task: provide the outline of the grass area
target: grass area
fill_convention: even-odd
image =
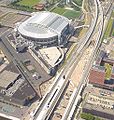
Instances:
[[[54,12],[58,14],[62,15],[70,19],[74,19],[80,16],[81,14],[81,12],[80,11],[70,10],[66,9],[63,7],[64,8],[60,7],[57,7],[53,9],[52,12]]]
[[[86,113],[82,113],[81,115],[81,119],[82,118],[86,120],[95,120],[95,118],[92,114]]]
[[[66,10],[64,8],[60,7],[57,7],[53,9],[52,12],[62,15]]]
[[[81,6],[83,1],[84,0],[73,0],[77,5]]]
[[[80,16],[81,14],[81,12],[79,12],[72,10],[67,10],[63,13],[63,17],[64,16],[70,19],[74,19]]]
[[[83,28],[80,32],[78,38],[80,38],[81,39],[85,34],[88,30],[87,28]]]
[[[41,1],[39,0],[21,0],[15,4],[23,5],[31,7],[39,3]]]
[[[113,20],[114,19],[110,19],[107,26],[104,36],[104,39],[108,38],[109,36],[110,38],[112,28]]]
[[[18,10],[26,11],[31,12],[37,11],[32,7],[35,5],[39,3],[41,1],[39,0],[19,0],[15,1],[8,5],[8,6]]]
[[[64,66],[65,66],[67,62],[70,58],[77,45],[74,43],[70,48],[67,53],[66,56],[66,57],[63,64],[62,65],[59,69],[58,72],[60,72]]]
[[[73,6],[74,10],[76,11],[80,11],[81,9],[79,7]]]
[[[114,10],[112,13],[112,17],[114,18]]]
[[[113,21],[114,16],[114,12],[112,12],[111,16],[108,23],[106,30],[104,34],[103,39],[106,39],[112,36],[114,36],[114,19]]]
[[[113,28],[112,33],[113,38],[114,36],[114,19],[113,21],[113,26],[112,26]],[[113,20],[114,18],[114,11],[113,13]]]
[[[85,112],[81,113],[81,118],[82,118],[86,120],[101,120],[101,119],[89,113],[83,113]]]
[[[112,35],[114,38],[114,29]]]
[[[66,62],[71,56],[77,45],[74,43],[70,48],[66,55],[66,60],[65,58]]]
[[[105,64],[106,73],[105,78],[106,80],[110,80],[111,75],[112,67],[110,64],[106,63]]]

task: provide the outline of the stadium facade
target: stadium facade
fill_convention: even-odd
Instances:
[[[37,46],[45,46],[60,45],[66,42],[67,41],[67,37],[70,33],[70,20],[65,17],[59,15],[55,13],[44,11],[43,12],[39,12],[33,13],[31,17],[26,20],[18,25],[17,30],[18,34],[25,40],[29,41],[33,43]]]

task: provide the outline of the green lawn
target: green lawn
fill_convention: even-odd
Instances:
[[[63,17],[64,16],[70,19],[75,19],[75,18],[80,16],[81,12],[79,12],[71,10],[67,10],[63,13]]]
[[[114,10],[112,13],[112,17],[114,17]]]
[[[84,0],[73,0],[77,5],[81,6],[82,5],[82,1]]]
[[[104,36],[104,39],[108,38],[109,36],[110,38],[112,27],[113,23],[113,19],[110,18],[110,19],[107,26]]]
[[[85,112],[81,113],[81,118],[83,118],[85,120],[102,120],[96,116],[93,115],[89,113],[83,113]]]
[[[114,38],[114,29],[112,35]]]
[[[20,5],[30,6],[31,7],[39,3],[41,1],[39,0],[22,0],[19,2],[16,3]]]
[[[52,12],[54,12],[61,15],[66,11],[64,8],[60,7],[57,7],[53,9]]]
[[[95,120],[95,118],[92,114],[86,113],[81,113],[81,118],[85,119],[86,120]]]
[[[110,19],[109,18],[108,24],[106,28],[106,30],[104,34],[103,39],[106,39],[112,36],[114,36],[114,28],[111,27],[114,27],[113,25],[114,19],[113,20],[114,16],[114,12],[112,12]]]
[[[80,16],[81,12],[80,11],[70,10],[60,7],[57,7],[51,11],[54,12],[58,14],[62,15],[70,19],[75,19],[75,18]]]
[[[105,78],[106,80],[110,80],[112,70],[112,66],[110,64],[106,63],[105,64],[106,73]]]

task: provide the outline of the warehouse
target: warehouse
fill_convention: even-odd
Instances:
[[[0,73],[0,95],[1,97],[0,102],[2,102],[10,104],[17,106],[24,106],[28,105],[31,101],[33,99],[36,97],[36,93],[29,83],[23,79],[19,73],[15,73],[10,71],[4,70],[4,71]]]

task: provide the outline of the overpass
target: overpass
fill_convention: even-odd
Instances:
[[[85,79],[87,76],[89,72],[89,68],[90,69],[93,62],[95,56],[97,52],[100,45],[103,27],[104,22],[102,9],[100,4],[99,0],[94,0],[96,4],[97,15],[98,15],[98,11],[100,11],[101,15],[102,15],[100,23],[101,23],[99,27],[100,28],[98,32],[98,34],[96,38],[96,42],[95,47],[93,51],[94,51],[90,58],[90,61],[85,68],[86,68],[85,71],[87,72],[83,73],[83,76],[79,85],[73,92],[73,93],[70,99],[67,107],[63,115],[62,120],[71,120],[73,118],[74,112],[75,111],[77,107],[79,102],[80,102],[81,96],[81,92],[82,92],[84,87],[85,87],[87,81],[85,81]]]
[[[90,26],[88,25],[82,25],[74,27],[74,29],[83,28],[88,28]]]

